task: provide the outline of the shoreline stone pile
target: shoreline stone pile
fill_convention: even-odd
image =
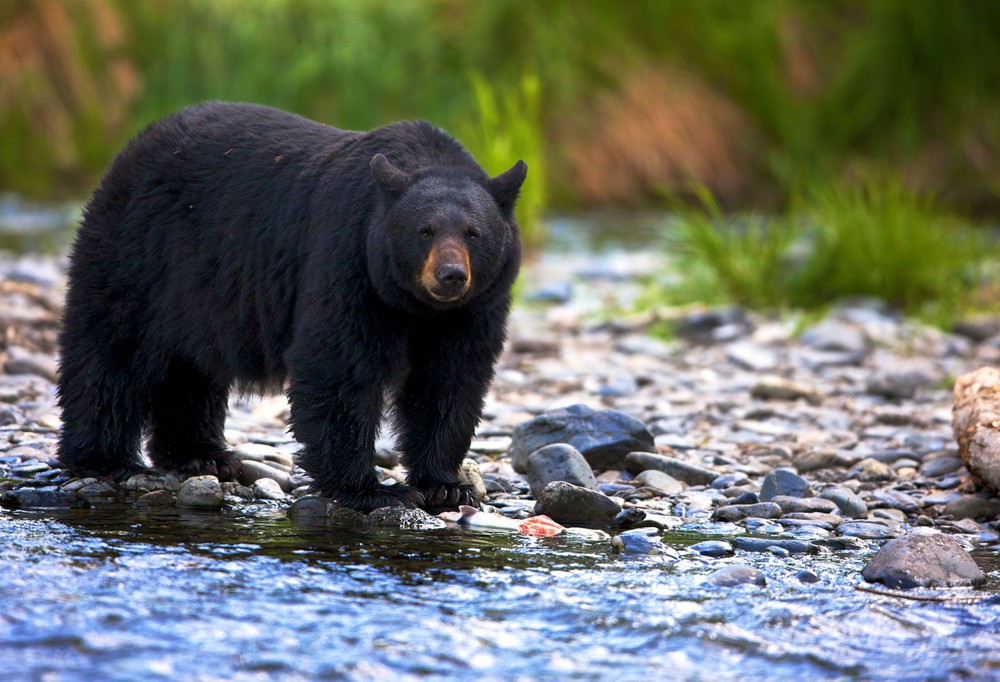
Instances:
[[[535,281],[535,290],[564,292],[514,310],[509,341],[463,474],[498,512],[516,519],[543,513],[566,525],[592,525],[614,533],[616,552],[669,555],[659,536],[667,529],[703,527],[728,539],[701,542],[690,549],[707,558],[759,552],[780,556],[828,551],[850,551],[942,534],[963,552],[974,545],[998,547],[1000,499],[969,478],[951,430],[953,379],[980,367],[1000,364],[1000,321],[969,320],[950,334],[900,317],[875,300],[841,303],[820,320],[759,315],[737,308],[670,310],[611,319],[599,311],[629,306],[644,270],[622,274],[619,260],[611,272],[571,266],[572,282]],[[173,505],[188,508],[215,508],[254,502],[290,506],[293,517],[326,517],[338,506],[310,495],[308,477],[293,464],[296,444],[285,430],[289,410],[283,398],[232,399],[226,436],[244,463],[239,482],[140,474],[118,487],[101,479],[70,479],[54,461],[59,419],[54,395],[56,330],[63,285],[60,264],[46,260],[0,263],[0,474],[0,503],[10,508],[63,507],[127,499],[140,506]],[[378,443],[376,460],[385,481],[402,481],[405,475],[389,434]],[[725,571],[716,582],[759,582],[757,573]],[[891,578],[886,584],[948,584]],[[656,328],[670,328],[670,339],[649,333]],[[541,273],[559,278],[558,268]]]

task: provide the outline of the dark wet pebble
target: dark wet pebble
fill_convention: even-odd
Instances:
[[[724,587],[731,587],[748,584],[762,587],[766,585],[766,579],[761,571],[753,567],[741,565],[729,565],[721,568],[713,572],[707,578],[708,582],[717,586]]]
[[[961,458],[952,456],[926,458],[919,469],[921,475],[930,478],[935,478],[955,472],[962,468],[964,464]]]
[[[332,512],[333,508],[333,503],[330,499],[314,495],[305,495],[295,500],[288,509],[287,513],[290,518],[324,518]]]
[[[740,337],[750,328],[746,312],[743,308],[735,307],[726,307],[712,310],[690,312],[679,319],[674,324],[674,332],[678,338],[697,344],[709,344]]]
[[[645,425],[634,417],[615,410],[595,410],[587,405],[577,404],[568,407],[551,410],[517,425],[513,431],[510,452],[511,462],[516,472],[525,473],[529,455],[542,447],[555,443],[565,443],[573,446],[582,454],[593,470],[620,469],[623,458],[630,452],[640,451],[655,452],[653,436]]]
[[[646,511],[635,507],[624,509],[610,520],[609,526],[614,529],[628,529],[637,527],[640,523],[644,521],[646,517]]]
[[[535,509],[537,514],[544,514],[561,523],[606,523],[621,511],[619,503],[601,493],[560,481],[548,483],[539,495]]]
[[[749,552],[766,552],[770,551],[772,547],[777,547],[791,554],[817,553],[817,548],[810,543],[801,540],[760,538],[739,536],[732,539],[732,543],[736,549],[738,549]]]
[[[710,484],[712,488],[721,489],[726,489],[735,486],[747,485],[750,481],[745,475],[741,474],[728,473],[717,476]]]
[[[678,552],[664,544],[657,531],[650,529],[635,529],[620,533],[611,539],[612,550],[616,553],[639,555],[659,555],[674,558],[679,558]]]
[[[760,500],[769,501],[778,496],[782,496],[800,498],[812,495],[812,490],[809,482],[792,469],[784,468],[775,468],[764,477],[760,492]]]
[[[537,497],[548,483],[555,481],[562,481],[593,490],[598,490],[598,483],[590,466],[580,452],[570,445],[559,443],[542,447],[529,455],[526,462],[526,472],[532,496]]]
[[[28,461],[11,467],[10,475],[20,478],[30,478],[37,474],[47,471],[51,468],[49,464],[43,462],[33,461]]]
[[[903,512],[914,512],[921,506],[917,500],[903,492],[892,490],[876,490],[871,493],[872,498],[896,510]]]
[[[737,505],[727,505],[716,509],[712,516],[713,520],[728,521],[732,522],[741,520],[749,517],[753,517],[765,519],[778,519],[782,514],[780,506],[772,502],[762,502],[757,504]]]
[[[0,505],[11,508],[68,508],[82,506],[86,503],[73,493],[64,491],[54,485],[34,488],[19,488],[8,491],[0,495]]]
[[[976,585],[986,581],[985,575],[975,562],[955,539],[941,534],[927,535],[910,535],[887,542],[862,570],[862,576],[869,582],[881,582],[893,589],[908,589],[916,587],[935,587]]]
[[[713,469],[694,464],[672,457],[646,452],[632,452],[625,457],[624,463],[627,470],[633,473],[637,473],[648,470],[655,470],[663,472],[676,479],[690,485],[709,485],[718,477],[719,473]]]
[[[732,505],[750,505],[759,503],[760,499],[758,493],[747,491],[741,493],[738,495],[729,499],[727,504]]]
[[[367,525],[398,528],[406,530],[432,530],[445,528],[447,524],[443,519],[429,515],[425,510],[394,506],[376,509],[369,513],[363,522]]]
[[[734,553],[734,548],[730,543],[725,541],[708,540],[691,545],[690,549],[702,555],[717,558],[732,556]]]
[[[135,504],[140,507],[152,507],[174,505],[174,500],[173,495],[170,491],[164,490],[157,490],[143,494],[137,498]]]

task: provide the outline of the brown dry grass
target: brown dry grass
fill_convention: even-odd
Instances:
[[[600,97],[584,116],[585,122],[566,146],[569,167],[576,194],[587,204],[632,204],[670,193],[682,193],[692,180],[704,185],[725,203],[745,198],[753,189],[755,180],[760,177],[761,136],[749,118],[727,97],[696,77],[678,70],[659,67],[640,70],[631,76],[620,91]]]

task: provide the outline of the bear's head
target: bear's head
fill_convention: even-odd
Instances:
[[[385,200],[379,224],[369,237],[369,261],[376,260],[375,284],[385,302],[397,307],[447,310],[507,294],[520,265],[520,236],[514,213],[514,204],[527,172],[527,165],[520,160],[508,171],[493,178],[483,175],[479,178],[469,167],[449,166],[427,167],[410,174],[394,165],[381,153],[371,159],[371,173]]]

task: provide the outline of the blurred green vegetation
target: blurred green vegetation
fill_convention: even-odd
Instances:
[[[912,193],[897,179],[888,178],[853,186],[823,185],[795,202],[790,211],[776,216],[744,215],[726,216],[708,190],[698,184],[692,189],[701,206],[679,205],[671,231],[671,250],[681,277],[667,284],[653,284],[644,304],[670,303],[737,303],[760,309],[818,309],[849,297],[878,297],[896,308],[946,327],[962,316],[978,312],[1000,312],[995,294],[998,278],[990,269],[997,266],[996,236],[986,234],[938,206],[932,197]]]
[[[540,240],[540,214],[546,208],[661,206],[664,193],[704,208],[685,212],[679,240],[709,290],[759,305],[774,301],[797,305],[840,294],[875,292],[911,310],[926,298],[944,301],[953,284],[967,284],[964,237],[952,225],[956,215],[990,219],[1000,211],[1000,3],[991,0],[376,0],[2,0],[0,24],[0,189],[43,198],[84,196],[122,142],[150,121],[205,99],[253,101],[280,107],[347,129],[368,129],[402,118],[426,118],[460,137],[491,174],[524,157],[530,169],[519,212],[529,242]],[[737,218],[738,230],[716,230],[724,210],[773,218]],[[817,251],[811,260],[799,253],[804,247]]]

